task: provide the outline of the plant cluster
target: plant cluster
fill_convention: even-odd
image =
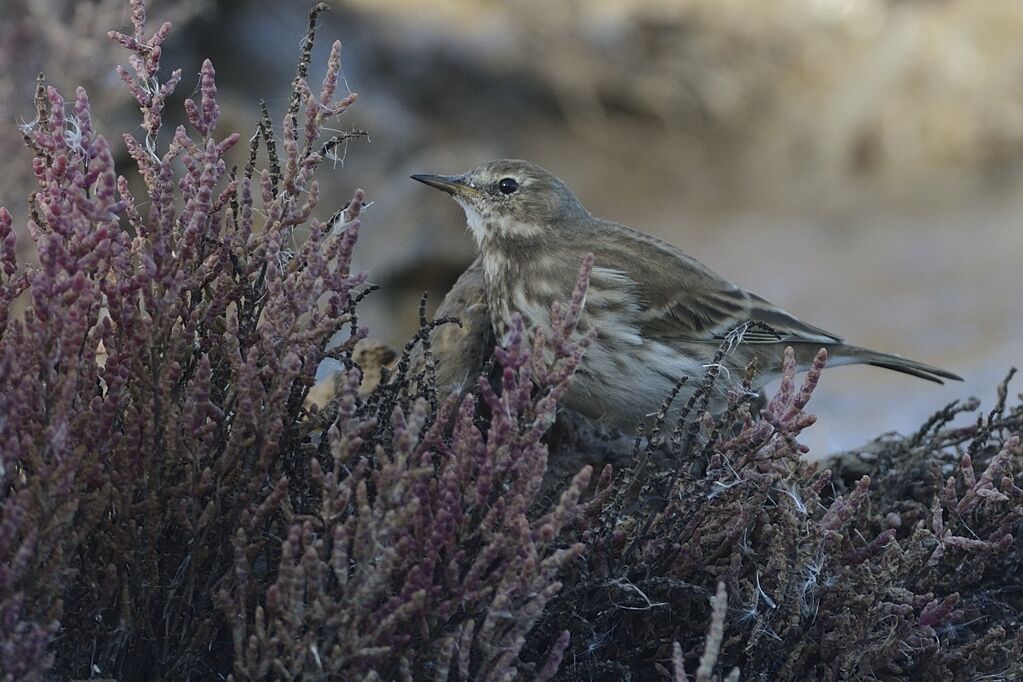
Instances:
[[[821,463],[805,462],[797,436],[815,420],[803,411],[824,366],[823,350],[798,391],[791,352],[779,390],[755,420],[753,398],[741,385],[732,393],[730,409],[717,419],[693,413],[691,400],[669,439],[661,435],[665,405],[645,447],[635,449],[636,465],[614,476],[605,470],[579,537],[586,547],[534,635],[540,642],[563,627],[574,632],[562,679],[687,679],[673,670],[706,670],[698,679],[714,679],[701,657],[710,649],[717,654],[717,674],[764,680],[927,679],[1018,679],[1023,638],[1017,616],[1023,604],[1017,581],[1023,556],[1023,448],[1017,434],[1023,427],[1023,404],[1006,409],[1007,379],[996,408],[969,427],[947,427],[956,414],[976,408],[976,402],[946,407],[913,437],[881,439],[868,448]],[[711,605],[723,585],[729,602],[723,628],[715,624]],[[711,648],[703,633],[713,633]]]

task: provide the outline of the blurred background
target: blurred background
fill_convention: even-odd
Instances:
[[[338,125],[369,131],[320,174],[325,217],[360,186],[373,202],[366,216],[357,263],[385,290],[369,298],[363,316],[374,336],[400,346],[415,325],[416,300],[429,289],[436,304],[473,255],[460,209],[446,197],[407,179],[410,172],[458,172],[492,157],[525,157],[560,174],[593,213],[653,233],[681,247],[730,279],[849,341],[936,364],[967,377],[966,385],[938,386],[875,368],[846,367],[827,372],[811,406],[821,420],[807,435],[815,454],[855,447],[883,431],[910,431],[952,399],[978,394],[990,408],[996,384],[1023,355],[1023,4],[999,0],[424,0],[334,0],[322,20],[311,80],[321,79],[330,41],[341,38],[347,84],[362,97]],[[27,193],[33,186],[30,155],[22,146],[18,124],[32,119],[34,78],[40,70],[68,95],[78,83],[88,88],[100,131],[137,130],[137,114],[113,71],[125,56],[104,34],[128,23],[123,0],[0,0],[0,200],[24,223]],[[262,98],[279,124],[311,2],[182,0],[150,3],[151,31],[165,18],[176,22],[163,65],[183,68],[184,78],[167,118],[180,120],[180,100],[195,90],[202,57],[213,58],[223,116],[219,130],[252,133]]]

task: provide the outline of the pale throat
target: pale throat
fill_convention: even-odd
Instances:
[[[527,327],[537,323],[536,312],[529,304],[526,289],[528,285],[529,274],[523,271],[523,264],[510,257],[502,247],[501,240],[490,233],[483,241],[479,248],[483,267],[483,276],[484,290],[493,327],[503,346],[506,341],[505,337],[510,327],[513,313],[517,311],[522,314]]]
[[[542,231],[540,227],[522,223],[509,215],[483,215],[476,207],[465,201],[458,200],[466,214],[467,226],[473,236],[482,259],[484,287],[493,326],[502,342],[509,328],[513,312],[517,311],[521,313],[527,326],[541,324],[549,316],[525,294],[531,278],[527,271],[531,263],[517,262],[505,252],[504,243],[536,236]]]
[[[483,240],[488,230],[487,225],[487,221],[475,206],[461,198],[456,196],[455,200],[463,209],[465,213],[467,222],[467,226],[473,237],[478,247],[482,247]]]
[[[466,216],[467,226],[479,248],[483,249],[488,239],[493,239],[498,237],[519,238],[528,238],[537,236],[543,231],[541,226],[522,221],[505,212],[494,212],[484,215],[476,206],[459,197],[454,198],[463,209]]]

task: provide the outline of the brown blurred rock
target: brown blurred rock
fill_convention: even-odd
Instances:
[[[431,345],[436,374],[438,397],[444,399],[454,391],[461,392],[466,385],[473,382],[481,371],[489,350],[494,341],[483,291],[481,262],[477,260],[459,277],[438,308],[436,317],[456,317],[462,324],[449,323],[440,326],[431,333]],[[368,396],[381,382],[381,368],[393,369],[400,355],[394,348],[377,339],[362,339],[356,345],[353,358],[362,369],[363,375],[359,394]],[[310,390],[305,402],[307,410],[313,406],[322,409],[336,393],[336,380],[341,372],[334,372],[320,381]],[[425,357],[421,345],[416,345],[411,357],[410,372],[414,374],[425,370]]]
[[[377,339],[362,339],[356,345],[352,357],[362,370],[362,379],[359,390],[360,395],[368,395],[380,384],[382,368],[392,368],[398,359],[397,351],[385,343]],[[337,371],[325,377],[311,388],[304,402],[305,409],[310,410],[313,406],[322,410],[337,393],[337,382],[343,372]]]

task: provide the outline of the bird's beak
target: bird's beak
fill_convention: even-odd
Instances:
[[[463,176],[447,176],[427,174],[414,174],[411,178],[457,197],[468,197],[477,196],[481,193],[477,189],[467,184]]]

